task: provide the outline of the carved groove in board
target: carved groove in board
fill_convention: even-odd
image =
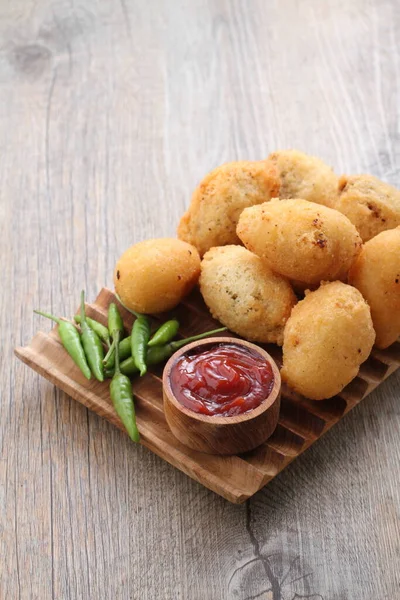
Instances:
[[[189,297],[184,298],[182,302],[183,305],[188,304],[192,305],[194,308],[200,312],[205,313],[210,317],[208,309],[202,296],[200,290],[200,289],[197,285],[191,293]]]
[[[400,343],[398,340],[388,348],[383,350],[380,350],[376,348],[373,349],[371,355],[381,361],[387,364],[387,365],[391,365],[395,364],[400,366]]]
[[[152,367],[146,376],[133,378],[133,390],[138,399],[136,408],[139,429],[145,446],[205,486],[233,502],[243,502],[274,477],[308,447],[381,382],[400,366],[400,345],[397,341],[393,346],[384,351],[373,350],[371,356],[363,365],[358,376],[339,395],[327,400],[313,401],[304,398],[283,384],[280,417],[278,427],[266,443],[252,451],[239,456],[221,457],[191,451],[176,440],[168,428],[163,411],[161,375],[164,365]],[[15,349],[15,353],[24,362],[80,402],[122,429],[122,425],[115,412],[109,396],[109,382],[100,383],[94,380],[86,380],[63,349],[57,333],[57,326],[47,334],[39,332],[27,347]],[[182,335],[186,336],[219,326],[210,316],[197,292],[193,295],[174,312],[182,322]],[[87,315],[107,324],[107,305],[112,301],[118,302],[111,291],[104,288],[100,292],[94,304],[87,304]],[[280,364],[282,355],[280,347],[271,345],[262,345]],[[131,328],[134,318],[130,313],[121,307],[121,311],[127,331]],[[156,321],[164,320],[168,315],[156,315]]]
[[[132,388],[135,397],[140,399],[141,402],[149,402],[156,408],[163,413],[162,385],[159,379],[149,372],[145,379],[143,376],[142,378],[138,377],[132,380]]]
[[[303,398],[301,402],[304,407],[318,417],[328,422],[336,422],[343,416],[347,408],[347,404],[345,400],[338,396],[325,400],[315,401]]]
[[[386,376],[389,366],[373,356],[370,356],[366,362],[361,365],[359,373],[359,377],[369,382],[379,382]]]
[[[285,456],[296,456],[301,453],[301,451],[305,443],[305,439],[279,424],[278,424],[273,434],[265,443],[267,445],[275,449]]]
[[[326,421],[316,416],[302,407],[301,404],[294,402],[289,398],[282,396],[281,401],[280,415],[279,422],[295,433],[305,438],[314,440],[318,438],[326,427]]]
[[[338,396],[344,400],[347,404],[346,412],[360,402],[365,396],[369,387],[369,383],[357,376],[354,380],[343,389]]]
[[[271,478],[277,475],[285,465],[287,458],[285,455],[273,448],[271,448],[265,444],[255,449],[239,456],[245,461],[263,471],[264,475]]]

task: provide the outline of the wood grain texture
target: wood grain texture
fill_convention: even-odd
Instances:
[[[266,410],[254,409],[256,424],[250,422],[242,429],[244,415],[220,419],[217,425],[183,410],[177,401],[171,401],[172,391],[168,381],[173,356],[164,369],[162,365],[155,366],[143,377],[133,377],[132,386],[136,402],[137,423],[143,445],[206,487],[234,503],[243,503],[268,483],[386,379],[400,367],[400,343],[396,342],[384,352],[375,349],[363,364],[358,376],[336,396],[323,401],[314,402],[297,394],[283,383],[281,387],[278,367],[282,364],[282,349],[273,344],[265,345],[267,359],[275,356],[275,383]],[[108,382],[88,381],[65,353],[55,326],[48,335],[38,332],[27,346],[15,348],[15,353],[22,361],[60,389],[92,411],[124,430],[111,402]],[[164,315],[165,320],[184,317],[191,323],[191,333],[199,334],[210,329],[210,314],[198,291],[195,291],[171,312]],[[86,305],[86,314],[106,326],[109,303],[118,301],[112,291],[103,287],[93,304]],[[131,331],[134,317],[119,304],[126,331]],[[197,347],[202,342],[189,343],[181,352]],[[254,440],[267,429],[267,439],[260,437],[254,449]],[[183,323],[181,330],[182,337],[189,337],[189,332]],[[237,338],[215,336],[219,341],[233,341]],[[235,449],[240,444],[246,444],[235,452],[230,448],[233,441]],[[214,321],[212,328],[220,325]],[[218,453],[231,456],[217,456]],[[254,345],[241,341],[248,346]]]
[[[135,448],[125,436],[13,359],[13,347],[25,344],[41,326],[31,309],[37,307],[71,315],[83,286],[91,299],[102,286],[111,284],[114,260],[132,243],[148,237],[172,235],[195,185],[208,170],[222,162],[242,158],[257,159],[278,148],[295,147],[322,157],[340,173],[369,172],[400,187],[399,85],[400,49],[400,5],[396,0],[208,1],[173,2],[129,0],[14,0],[0,5],[0,132],[1,148],[0,251],[3,281],[0,288],[1,380],[0,443],[0,598],[49,599],[113,598],[147,600],[244,600],[249,598],[351,600],[398,597],[400,588],[399,375],[394,375],[245,506],[231,506],[143,448]],[[317,415],[308,427],[318,427]]]

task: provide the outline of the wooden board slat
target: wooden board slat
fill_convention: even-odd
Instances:
[[[179,469],[208,488],[232,502],[239,503],[243,502],[254,494],[313,443],[400,366],[400,344],[396,343],[385,351],[374,350],[369,358],[362,366],[359,374],[338,396],[324,401],[314,402],[295,393],[286,386],[282,385],[282,406],[278,425],[272,436],[260,447],[244,455],[226,457],[203,454],[186,448],[170,432],[163,413],[161,370],[156,368],[143,377],[132,380],[136,399],[137,420],[142,444]],[[18,358],[73,398],[120,428],[124,429],[112,405],[109,395],[109,382],[87,381],[62,347],[55,326],[48,335],[39,331],[28,346],[16,348],[15,353]],[[181,331],[184,336],[197,334],[219,325],[210,315],[197,291],[167,316],[176,315],[181,323]],[[87,314],[105,323],[109,302],[117,300],[110,290],[103,288],[93,304],[87,304]],[[121,306],[121,311],[125,325],[129,329],[132,325],[134,317]],[[281,363],[281,349],[276,346],[266,345],[266,349]]]

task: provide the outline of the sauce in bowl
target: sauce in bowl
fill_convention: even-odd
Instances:
[[[274,375],[271,365],[261,354],[243,345],[232,343],[217,343],[202,350],[201,346],[194,351],[182,354],[172,367],[170,375],[170,383],[172,391],[179,403],[188,409],[204,415],[229,417],[244,414],[256,408],[270,395],[274,382]]]

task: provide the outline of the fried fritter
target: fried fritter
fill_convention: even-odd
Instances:
[[[244,209],[238,221],[237,234],[247,248],[262,258],[272,270],[290,279],[310,285],[319,284],[321,280],[332,280],[345,278],[352,263],[361,250],[361,239],[354,225],[343,215],[336,210],[301,199],[280,200],[274,199],[270,202]]]
[[[383,231],[395,228],[400,225],[400,191],[370,175],[355,175],[353,176],[341,176],[339,183],[339,193],[335,208],[347,216],[359,232],[364,243]]]
[[[194,192],[189,208],[182,218],[178,227],[178,237],[183,240],[194,245],[202,256],[210,247],[240,243],[236,234],[236,227],[239,216],[244,208],[267,201],[278,192],[275,166],[265,161],[239,161],[225,164],[215,169],[204,178]]]
[[[206,253],[201,264],[200,288],[204,299],[214,318],[218,319],[232,331],[249,340],[261,342],[273,342],[281,345],[284,325],[296,301],[296,298],[289,283],[282,277],[273,273],[261,259],[241,246],[229,245],[221,247],[214,247]]]
[[[368,357],[373,345],[375,336],[369,307],[359,291],[351,286],[338,281],[324,284],[315,291],[307,293],[305,299],[299,302],[294,308],[284,330],[282,379],[297,392],[311,399],[320,400],[336,395],[357,375],[359,367]]]
[[[114,281],[115,289],[125,306],[141,313],[158,313],[172,309],[189,293],[198,280],[200,273],[200,258],[196,248],[180,240],[172,238],[162,238],[160,239],[152,239],[137,243],[124,252],[117,262],[114,272]]]
[[[329,207],[333,207],[336,201],[338,190],[338,178],[331,168],[318,158],[303,153],[296,150],[282,150],[270,154],[267,161],[276,166],[279,185],[279,199],[298,198],[302,198],[311,202],[324,205]]]
[[[376,346],[381,349],[386,348],[397,340],[400,335],[400,227],[380,233],[365,244],[362,251],[353,265],[349,274],[349,282],[360,291],[370,306],[372,318],[376,334]]]

